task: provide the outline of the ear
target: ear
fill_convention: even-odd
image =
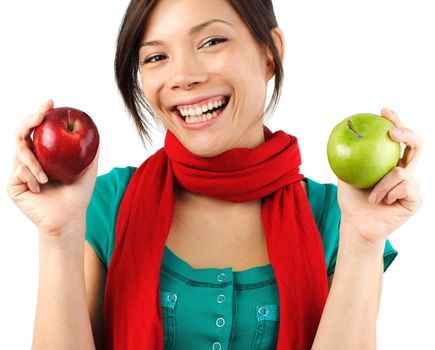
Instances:
[[[285,47],[284,35],[283,33],[278,27],[275,27],[271,29],[271,34],[275,45],[278,51],[282,63],[284,59]],[[273,56],[271,51],[269,47],[267,47],[266,73],[267,82],[268,81],[274,76],[275,72],[275,66]]]

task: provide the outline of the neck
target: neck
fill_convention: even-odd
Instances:
[[[244,147],[248,148],[253,149],[259,146],[265,142],[265,138],[264,131],[263,123],[262,122],[260,126],[259,124],[255,126],[255,132],[248,131],[245,135],[241,136],[243,137],[246,135],[251,135],[251,137],[247,139],[241,138],[243,139],[239,139],[239,143],[240,145],[236,147]]]
[[[207,196],[191,192],[184,189],[179,186],[176,186],[175,191],[176,199],[177,203],[181,205],[181,207],[194,212],[201,213],[201,216],[205,216],[209,214],[214,216],[218,213],[231,213],[235,216],[247,210],[256,210],[260,206],[261,208],[261,199],[257,200],[239,203],[235,203],[221,200]]]

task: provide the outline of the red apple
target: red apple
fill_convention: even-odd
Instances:
[[[69,184],[75,181],[86,167],[93,161],[99,146],[99,134],[95,124],[89,116],[84,112],[74,108],[66,107],[55,108],[46,113],[44,120],[34,131],[33,140],[34,151],[40,163],[50,180],[60,181],[65,184]]]

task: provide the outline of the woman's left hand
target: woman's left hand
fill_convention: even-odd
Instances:
[[[390,136],[394,141],[405,143],[406,147],[397,167],[393,169],[372,189],[365,190],[357,189],[339,180],[338,185],[338,199],[342,217],[342,226],[351,227],[353,232],[358,233],[363,240],[369,243],[384,244],[387,237],[418,210],[423,203],[418,184],[413,175],[422,147],[422,141],[420,137],[403,125],[395,112],[383,108],[381,115],[391,121],[396,126],[388,132]]]

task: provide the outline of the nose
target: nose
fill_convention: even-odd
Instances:
[[[205,82],[207,79],[207,75],[205,70],[200,61],[195,59],[194,54],[192,55],[180,55],[177,57],[173,57],[170,63],[171,64],[170,71],[167,84],[169,88],[173,89],[177,89],[190,90],[194,86],[201,83]]]

